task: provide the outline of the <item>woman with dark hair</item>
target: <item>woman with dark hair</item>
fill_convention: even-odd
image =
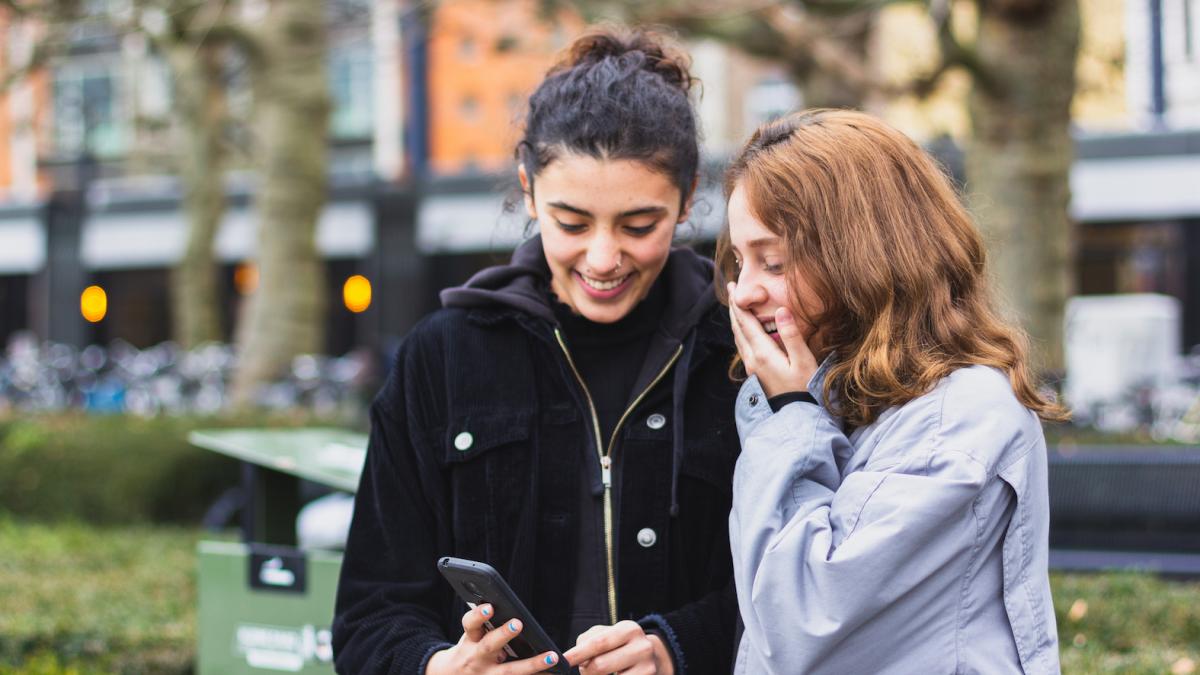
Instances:
[[[1048,508],[1046,448],[1040,420],[1065,420],[1066,412],[1036,389],[1029,371],[1024,335],[996,314],[986,280],[985,251],[979,234],[947,179],[930,157],[908,138],[866,114],[817,109],[761,126],[727,172],[728,229],[719,245],[718,264],[729,283],[727,299],[746,381],[737,398],[736,418],[743,449],[736,468],[730,530],[737,590],[744,631],[736,656],[736,673],[1051,673],[1059,670],[1055,621],[1048,580]]]
[[[676,225],[686,221],[697,178],[698,148],[687,63],[657,35],[604,32],[578,39],[533,94],[517,159],[524,206],[540,233],[517,249],[510,264],[481,271],[464,286],[442,292],[443,307],[419,323],[401,345],[394,369],[372,407],[370,444],[342,570],[333,631],[337,670],[343,673],[533,673],[555,665],[554,654],[504,664],[503,646],[522,626],[485,631],[487,604],[468,611],[435,569],[445,554],[489,563],[503,575],[553,639],[582,673],[727,673],[731,665],[736,616],[726,522],[738,445],[731,414],[736,388],[725,372],[734,350],[726,314],[714,297],[712,264],[685,248],[671,248]]]

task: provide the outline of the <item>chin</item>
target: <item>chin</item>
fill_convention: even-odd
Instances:
[[[629,314],[634,305],[626,302],[614,305],[602,305],[593,302],[588,298],[582,298],[576,305],[576,311],[585,318],[596,323],[615,323]]]
[[[629,312],[629,308],[583,308],[580,313],[585,318],[595,323],[614,323],[625,317]]]

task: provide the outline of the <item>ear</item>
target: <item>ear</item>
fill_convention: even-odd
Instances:
[[[687,198],[685,199],[678,218],[677,223],[682,223],[688,219],[693,206],[696,193],[696,189],[698,184],[698,177],[695,177],[690,184]]]
[[[532,220],[537,220],[537,214],[530,179],[523,164],[518,165],[518,175],[523,195],[524,204],[528,215]]]

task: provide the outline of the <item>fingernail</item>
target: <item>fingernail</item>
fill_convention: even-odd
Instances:
[[[518,631],[518,626],[516,621],[511,621],[508,625],[509,630],[514,633]]]
[[[481,609],[481,611],[482,615],[486,617],[491,615],[491,611],[489,607],[485,607]]]
[[[777,311],[776,322],[790,323],[793,321],[793,317],[790,311],[786,309],[782,308]]]
[[[545,657],[545,663],[548,665],[552,665],[558,660],[554,654],[550,654]]]

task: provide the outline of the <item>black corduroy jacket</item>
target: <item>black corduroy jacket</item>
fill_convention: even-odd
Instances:
[[[392,373],[372,406],[370,443],[341,574],[333,632],[337,671],[346,674],[422,673],[431,655],[459,638],[464,607],[435,568],[437,559],[447,555],[487,562],[499,570],[562,650],[574,645],[575,635],[565,635],[581,546],[595,548],[595,566],[607,566],[603,541],[581,541],[579,486],[587,481],[597,496],[602,490],[592,416],[551,318],[509,304],[480,302],[437,311],[418,325],[401,345]],[[732,476],[739,446],[732,416],[736,387],[726,374],[733,348],[726,313],[707,296],[673,334],[659,335],[666,346],[676,345],[671,367],[628,412],[613,449],[613,479],[619,493],[614,538],[618,619],[635,619],[664,637],[680,674],[730,673],[737,613],[727,532]],[[673,252],[667,273],[694,274],[690,251]],[[647,528],[655,533],[654,542],[637,536]]]

